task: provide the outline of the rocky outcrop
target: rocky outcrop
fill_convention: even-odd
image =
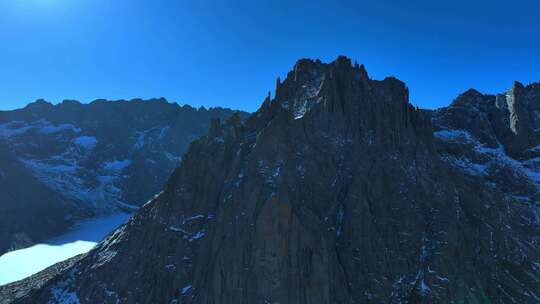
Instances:
[[[343,56],[335,61],[327,64],[318,61],[300,60],[284,81],[278,80],[274,98],[268,97],[259,110],[243,122],[235,115],[223,123],[214,120],[207,136],[194,142],[158,196],[140,209],[138,213],[90,252],[63,269],[49,269],[40,275],[1,289],[0,294],[9,296],[5,303],[389,303],[537,303],[539,298],[540,260],[539,231],[533,204],[524,204],[450,160],[457,153],[475,153],[467,147],[458,149],[442,139],[447,132],[469,129],[487,147],[496,147],[498,137],[484,130],[487,118],[477,116],[487,105],[483,95],[470,91],[458,98],[450,108],[433,113],[414,108],[408,101],[408,89],[395,77],[377,81],[369,78],[363,66],[353,64]],[[507,125],[521,135],[520,114],[516,121]],[[16,286],[35,286],[15,295]],[[458,118],[470,114],[468,124]]]
[[[539,194],[540,182],[540,84],[534,84],[524,86],[516,82],[513,87],[507,93],[495,95],[485,95],[473,90],[467,92],[461,95],[448,107],[437,110],[433,114],[433,119],[438,150],[442,158],[454,166],[462,169],[468,174],[482,180],[493,188],[515,199],[536,205],[540,198]]]
[[[20,110],[0,112],[0,173],[0,185],[4,190],[0,192],[0,254],[7,250],[23,247],[65,230],[75,219],[96,214],[109,213],[128,208],[132,209],[145,203],[161,189],[167,178],[174,169],[191,141],[206,133],[212,118],[228,118],[234,111],[220,108],[200,109],[168,103],[165,99],[150,100],[112,101],[98,100],[88,104],[67,100],[57,105],[39,100]]]
[[[450,106],[437,111],[435,117],[436,121],[441,120],[441,129],[468,130],[485,145],[492,148],[501,146],[510,157],[518,159],[537,157],[538,153],[532,150],[540,144],[540,135],[538,131],[540,124],[539,114],[540,110],[540,90],[538,84],[532,84],[526,87],[516,81],[512,88],[506,93],[495,95],[484,95],[474,90],[470,90],[459,96]]]

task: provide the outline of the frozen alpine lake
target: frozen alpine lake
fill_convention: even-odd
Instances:
[[[69,231],[64,234],[27,248],[6,253],[0,257],[0,285],[7,284],[22,279],[38,272],[56,263],[67,259],[76,255],[88,252],[90,250],[111,231],[127,221],[131,214],[123,213],[118,213],[105,217],[88,219],[78,223]]]

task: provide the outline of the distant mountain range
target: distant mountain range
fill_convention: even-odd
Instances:
[[[434,111],[418,109],[409,103],[408,88],[393,76],[382,80],[370,79],[364,67],[343,56],[330,63],[305,59],[299,60],[283,82],[278,79],[274,96],[267,97],[258,111],[244,121],[237,114],[222,122],[214,120],[207,135],[193,142],[159,194],[88,253],[63,262],[24,280],[0,287],[0,303],[261,303],[426,303],[540,303],[540,84],[522,85],[516,82],[508,92],[487,96],[471,89],[458,97],[450,106]],[[126,161],[136,159],[131,154],[99,158],[103,175],[115,177],[129,173]],[[42,128],[64,128],[75,134],[70,141],[84,135],[84,123],[61,127],[58,121],[49,125],[42,122]],[[140,137],[120,132],[110,135],[136,151]],[[150,179],[151,173],[141,175],[141,184]],[[131,198],[129,189],[120,197]],[[22,162],[30,163],[22,153]]]
[[[76,101],[65,101],[57,105],[39,100],[20,110],[0,112],[0,237],[0,253],[26,246],[66,229],[78,218],[114,212],[123,209],[134,209],[146,202],[162,188],[165,181],[177,164],[191,142],[207,132],[212,118],[228,119],[235,111],[223,108],[199,109],[170,103],[163,99],[150,100],[112,101],[98,100],[88,104],[82,104]]]

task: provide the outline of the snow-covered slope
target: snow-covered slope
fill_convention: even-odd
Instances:
[[[0,285],[4,285],[24,278],[40,271],[54,264],[75,256],[89,251],[111,231],[128,220],[130,214],[124,213],[117,213],[105,217],[89,219],[80,222],[67,232],[38,244],[23,249],[12,251],[0,256]]]
[[[112,101],[98,100],[88,104],[82,104],[75,101],[66,101],[56,106],[41,100],[15,111],[0,112],[0,139],[4,149],[14,156],[14,162],[27,171],[43,185],[77,211],[61,215],[69,225],[72,218],[107,214],[127,209],[132,210],[144,203],[160,190],[166,179],[176,166],[190,142],[208,130],[212,118],[226,119],[232,114],[233,110],[218,108],[208,109],[172,104],[163,99],[152,100]],[[26,234],[29,240],[25,244],[35,241],[38,236],[28,236],[26,227],[12,227],[3,229],[8,235]],[[3,240],[0,236],[0,253],[6,250],[24,246],[21,242],[13,245],[11,240]],[[24,199],[12,196],[9,201],[0,202],[6,209]],[[23,212],[33,214],[34,208],[27,208],[9,216],[16,219]],[[46,212],[34,216],[48,218],[54,215]],[[3,176],[9,180],[12,172],[2,172]],[[8,214],[0,214],[1,220]]]

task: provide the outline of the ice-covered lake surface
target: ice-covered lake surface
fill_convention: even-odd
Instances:
[[[75,225],[70,231],[31,247],[10,252],[0,256],[0,285],[2,285],[17,281],[36,273],[56,263],[89,251],[110,232],[127,221],[131,215],[126,213],[118,213],[116,214],[99,218],[94,218],[82,221]]]

